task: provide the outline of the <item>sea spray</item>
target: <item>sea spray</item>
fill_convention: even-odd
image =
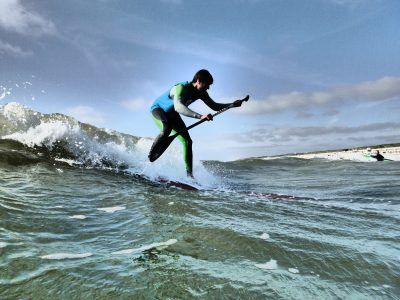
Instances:
[[[188,181],[182,154],[182,145],[178,142],[173,143],[162,157],[154,163],[150,163],[147,156],[154,139],[133,136],[108,129],[100,128],[80,122],[71,117],[60,114],[43,114],[32,110],[18,103],[12,102],[0,107],[0,138],[17,141],[29,147],[34,151],[57,161],[88,168],[95,168],[116,170],[142,176],[154,180],[161,177],[179,181]],[[198,183],[205,187],[214,187],[221,184],[219,178],[215,176],[199,162],[194,160],[194,172]]]

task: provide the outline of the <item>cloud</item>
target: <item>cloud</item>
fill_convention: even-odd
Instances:
[[[23,35],[32,35],[34,36],[51,35],[56,33],[56,28],[54,24],[49,20],[47,20],[39,14],[37,12],[31,11],[27,8],[18,0],[0,0],[0,26],[6,30],[16,32]]]
[[[287,59],[282,59],[276,55],[268,54],[263,51],[258,50],[239,40],[207,33],[207,31],[194,31],[185,26],[174,25],[174,22],[164,23],[160,26],[159,18],[154,19],[154,16],[127,11],[112,11],[113,18],[98,20],[91,26],[85,26],[78,21],[71,26],[66,25],[63,31],[66,40],[86,55],[90,63],[97,65],[110,64],[110,60],[114,60],[114,66],[125,62],[118,63],[122,58],[117,56],[115,51],[110,51],[110,44],[114,48],[121,44],[126,49],[127,45],[133,49],[139,49],[143,47],[163,53],[159,57],[172,54],[176,55],[193,56],[193,62],[206,61],[210,63],[218,63],[251,70],[269,77],[300,82],[309,83],[316,80],[316,75],[300,70],[298,64]],[[169,8],[178,8],[179,14],[182,13],[180,5],[187,5],[185,1],[163,0],[171,3]],[[140,59],[130,62],[129,66],[139,65]],[[118,22],[112,21],[118,18]],[[188,10],[188,14],[193,13]]]
[[[183,0],[159,0],[163,3],[171,5],[179,5],[183,4]]]
[[[309,119],[315,116],[314,115],[314,114],[307,112],[298,112],[296,115],[297,118],[302,119]]]
[[[66,110],[67,115],[69,115],[73,117],[82,122],[87,123],[93,125],[101,125],[105,123],[105,118],[104,114],[100,112],[89,106],[75,106],[77,107],[73,107]]]
[[[149,108],[150,104],[150,102],[142,99],[135,99],[133,100],[128,100],[120,102],[121,106],[128,109],[132,111],[140,111],[146,108],[147,109]]]
[[[237,157],[242,157],[272,155],[279,155],[285,153],[305,152],[312,151],[332,149],[350,148],[360,146],[373,145],[398,142],[400,137],[400,122],[384,122],[355,126],[320,126],[298,127],[259,128],[238,134],[221,136],[217,142],[220,149],[228,147],[230,150],[235,149]]]
[[[384,77],[375,81],[368,81],[353,85],[339,86],[326,91],[306,92],[299,92],[295,91],[285,94],[280,94],[272,95],[263,100],[248,102],[240,112],[247,114],[264,114],[278,112],[315,106],[324,106],[341,103],[348,101],[362,101],[375,102],[390,99],[396,97],[400,97],[400,77]]]
[[[337,5],[350,8],[353,9],[361,6],[373,2],[369,0],[327,0],[327,2],[334,3],[332,4]]]
[[[76,46],[86,53],[91,53],[105,41],[111,39],[114,44],[116,41],[126,43],[133,46],[143,46],[157,51],[178,54],[190,55],[198,59],[206,60],[219,63],[232,65],[256,71],[269,76],[287,78],[288,76],[294,77],[295,70],[295,65],[285,60],[273,59],[240,42],[227,39],[223,37],[210,36],[203,32],[196,32],[190,31],[184,28],[166,24],[160,27],[158,20],[154,20],[142,16],[138,17],[130,14],[128,18],[123,14],[118,17],[122,20],[129,20],[123,28],[116,28],[111,24],[107,26],[107,22],[88,28],[80,28],[79,34],[82,36],[83,41],[77,40],[75,31],[71,41],[77,41]],[[94,48],[89,43],[100,43],[97,41],[101,41],[100,45]],[[97,60],[97,55],[92,57]],[[169,1],[176,2],[172,0],[166,0]],[[282,70],[289,70],[288,72]]]
[[[285,142],[293,140],[307,140],[311,138],[318,138],[325,137],[329,135],[344,135],[350,136],[354,134],[367,134],[375,132],[385,132],[398,131],[400,128],[400,122],[383,122],[381,123],[374,123],[356,126],[318,126],[296,127],[265,128],[256,129],[243,134],[237,135],[237,139],[241,142],[246,143],[253,142],[251,143],[268,142]]]
[[[5,54],[17,57],[25,57],[30,56],[34,53],[31,51],[26,51],[17,46],[14,46],[6,42],[4,42],[0,40],[0,55]]]
[[[112,51],[116,49],[108,48],[103,39],[101,39],[85,35],[80,32],[74,32],[66,35],[67,36],[59,37],[74,47],[80,50],[85,57],[85,58],[92,66],[97,67],[102,67],[106,64],[110,67],[116,70],[119,70],[123,68],[129,69],[134,67],[137,63],[134,59],[121,57],[116,53]]]

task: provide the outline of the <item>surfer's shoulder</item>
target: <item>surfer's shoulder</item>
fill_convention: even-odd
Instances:
[[[190,90],[190,82],[186,81],[188,82],[183,82],[175,84],[172,88],[170,92],[170,96],[171,95],[173,99],[174,97],[175,96],[179,97],[187,94]]]

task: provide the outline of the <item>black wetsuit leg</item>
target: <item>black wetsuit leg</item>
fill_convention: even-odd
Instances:
[[[156,120],[161,121],[162,125],[162,129],[161,133],[157,136],[151,148],[149,158],[155,150],[166,141],[172,130],[176,131],[181,133],[178,139],[182,142],[183,146],[183,152],[187,173],[192,176],[193,164],[192,141],[188,132],[185,124],[179,114],[174,110],[166,112],[160,108],[156,108],[152,110],[152,114]]]

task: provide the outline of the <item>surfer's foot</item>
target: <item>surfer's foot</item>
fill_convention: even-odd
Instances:
[[[187,172],[187,176],[192,179],[194,179],[193,173],[191,172]]]

